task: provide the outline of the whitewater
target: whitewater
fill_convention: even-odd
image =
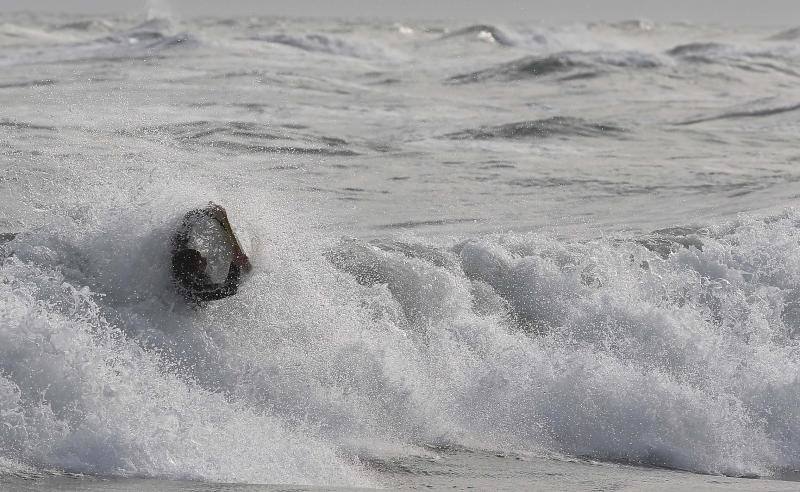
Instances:
[[[128,17],[0,13],[0,488],[73,487],[88,490],[232,490],[271,490],[283,487],[593,490],[601,488],[796,490],[800,467],[800,213],[798,130],[800,126],[800,30],[629,21],[566,24],[277,18],[181,18],[152,12]],[[212,201],[224,205],[255,269],[236,295],[200,308],[187,306],[171,284],[169,243],[183,213]]]

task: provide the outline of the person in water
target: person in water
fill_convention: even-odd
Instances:
[[[236,294],[243,274],[249,272],[252,267],[229,223],[225,209],[211,202],[206,208],[192,210],[186,214],[173,240],[172,259],[172,270],[173,278],[179,290],[189,302],[196,304],[224,298]],[[210,218],[221,226],[221,239],[225,244],[224,250],[230,253],[230,263],[227,275],[222,283],[213,281],[208,274],[208,259],[199,251],[191,246],[195,228],[203,221],[207,222]]]

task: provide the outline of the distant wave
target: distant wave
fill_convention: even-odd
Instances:
[[[800,39],[800,27],[793,28],[782,31],[767,38],[767,40],[774,41],[792,41]]]
[[[515,80],[548,75],[552,73],[569,71],[578,68],[591,68],[590,64],[577,60],[562,54],[543,57],[525,57],[508,63],[466,74],[458,75],[450,78],[449,81],[465,83],[499,79],[504,80]]]
[[[605,25],[621,30],[629,32],[648,32],[655,29],[655,24],[651,21],[643,19],[630,19],[622,21],[614,22]],[[593,24],[597,26],[602,24]]]
[[[32,80],[16,82],[12,82],[0,84],[0,89],[18,88],[35,87],[48,86],[53,85],[57,83],[57,81],[52,79],[35,79],[37,80]]]
[[[438,38],[442,40],[460,37],[475,37],[487,41],[493,42],[505,46],[514,46],[518,43],[504,31],[494,26],[486,24],[478,24],[465,27],[446,34]]]
[[[638,68],[654,68],[663,65],[658,58],[639,52],[575,52],[569,51],[554,54],[543,57],[535,56],[528,56],[479,71],[454,76],[447,80],[458,83],[480,82],[490,80],[503,80],[510,81],[545,76],[553,74],[581,70],[589,70],[592,75],[597,75],[598,71],[611,67]]]
[[[725,44],[713,42],[692,42],[694,43],[689,43],[678,45],[667,51],[668,55],[682,57],[691,57],[705,55],[711,53],[716,53],[721,51],[730,49],[730,46]]]
[[[766,50],[750,50],[742,49],[732,45],[714,42],[697,42],[693,43],[681,44],[666,51],[666,54],[686,62],[701,64],[722,64],[753,72],[779,72],[787,75],[800,76],[800,73],[784,63],[784,58],[780,53]]]
[[[480,222],[480,219],[474,218],[458,218],[454,219],[442,219],[428,220],[406,221],[386,224],[378,227],[381,229],[407,229],[420,227],[433,226],[447,225],[465,223],[473,223]]]
[[[495,126],[483,127],[448,134],[444,136],[452,139],[472,139],[476,140],[495,139],[536,139],[563,136],[597,137],[620,134],[624,132],[623,128],[612,124],[592,122],[580,118],[561,116],[556,116],[544,119],[518,122]]]
[[[25,27],[15,24],[5,22],[7,23],[0,23],[0,37],[3,37],[28,41],[33,40],[41,42],[57,42],[63,40],[62,36],[39,29],[29,27]]]
[[[54,131],[56,128],[52,126],[41,125],[25,122],[7,119],[0,119],[0,127],[4,127],[13,129],[32,130],[41,130]]]
[[[69,22],[56,26],[56,29],[61,30],[90,31],[95,30],[110,30],[114,27],[112,23],[103,19],[88,19]]]
[[[148,127],[144,127],[134,131],[121,132],[133,136],[148,136],[166,134],[173,136],[180,143],[194,145],[198,145],[224,152],[247,153],[281,153],[331,155],[358,155],[355,151],[347,147],[347,142],[339,138],[303,133],[285,128],[244,121],[210,121],[200,120]]]
[[[124,31],[112,34],[97,41],[101,42],[106,41],[136,48],[143,48],[152,51],[156,51],[165,48],[180,45],[194,45],[198,44],[197,39],[192,35],[186,32],[177,33],[173,35],[167,34],[173,27],[172,22],[166,19],[155,18],[147,21],[129,30]],[[143,45],[140,47],[136,45]]]
[[[156,56],[160,51],[181,46],[196,46],[200,43],[192,34],[185,32],[174,34],[168,34],[172,27],[172,23],[164,19],[152,19],[127,30],[118,31],[88,42],[61,44],[42,49],[30,50],[21,50],[4,58],[0,57],[0,65],[13,65],[103,59],[107,60],[146,57]]]
[[[704,122],[727,119],[749,118],[760,117],[766,117],[789,112],[800,110],[800,103],[791,105],[757,109],[748,110],[732,111],[716,115],[696,118],[684,121],[678,123],[678,125],[690,125]]]
[[[278,34],[255,36],[253,40],[289,46],[311,52],[316,52],[356,58],[377,58],[381,59],[389,57],[388,51],[375,43],[353,41],[316,33],[295,35],[289,34]]]
[[[358,155],[357,152],[347,149],[316,147],[285,145],[266,145],[242,143],[223,140],[208,141],[208,146],[218,149],[222,149],[236,153],[272,153],[285,154],[306,154],[336,156],[349,156]]]

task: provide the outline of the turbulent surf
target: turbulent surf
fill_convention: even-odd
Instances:
[[[791,478],[800,465],[800,230],[796,136],[800,59],[795,30],[635,22],[562,25],[320,20],[272,18],[184,19],[1,14],[0,21],[0,463],[1,480],[36,479],[67,473],[101,477],[369,487],[416,486],[441,477],[466,485],[470,471],[440,472],[441,460],[464,460],[464,471],[505,465],[510,476],[528,477],[517,464],[494,465],[502,456],[561,465],[658,467],[734,477]],[[170,239],[185,212],[212,202],[224,204],[255,269],[236,295],[200,308],[186,305],[170,279]]]

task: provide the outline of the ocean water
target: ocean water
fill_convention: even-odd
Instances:
[[[800,30],[631,22],[564,24],[265,18],[176,18],[161,11],[126,18],[0,13],[0,368],[0,488],[28,490],[282,490],[287,488],[672,489],[796,490],[800,457],[800,246],[800,150]],[[183,212],[212,200],[225,206],[256,268],[237,295],[199,309],[188,308],[175,293],[169,278],[169,240]]]

